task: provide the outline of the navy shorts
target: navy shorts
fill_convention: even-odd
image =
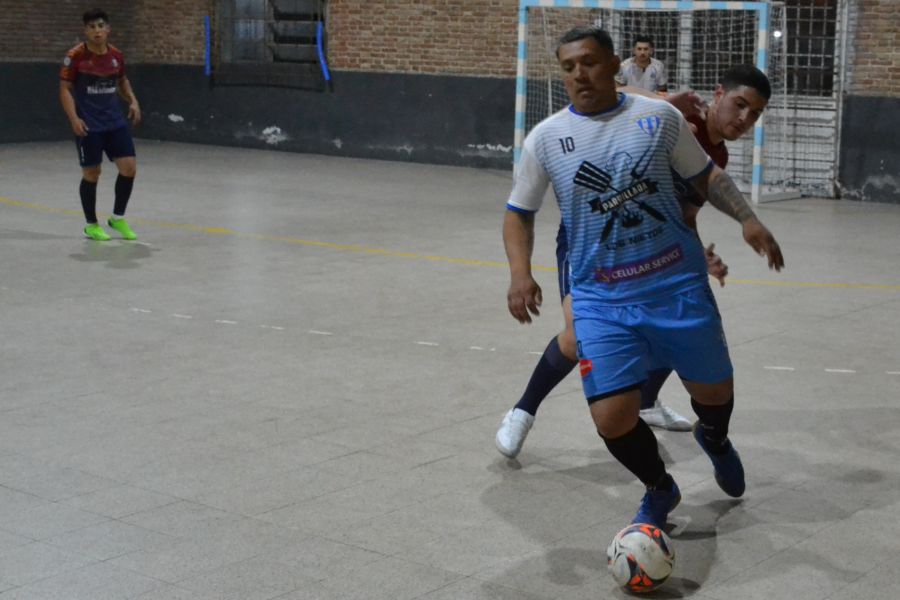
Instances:
[[[119,158],[135,156],[135,149],[132,137],[127,126],[113,130],[98,132],[90,132],[84,137],[76,137],[76,143],[81,167],[92,167],[102,164],[102,156],[105,151],[109,160],[113,161]]]
[[[561,222],[559,228],[556,243],[556,250],[559,292],[561,300],[571,293],[570,276],[570,266],[568,256],[567,232],[564,224]]]
[[[671,368],[684,380],[710,384],[720,383],[732,377],[733,370],[719,312],[712,292],[707,284],[678,294],[642,304],[617,306],[576,306],[574,322],[585,398],[604,397],[639,386],[647,377],[647,370]]]

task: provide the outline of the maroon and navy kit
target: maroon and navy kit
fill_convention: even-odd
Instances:
[[[117,83],[125,74],[124,58],[121,52],[112,45],[108,45],[108,52],[100,55],[92,53],[85,43],[80,43],[67,53],[60,71],[60,79],[74,83],[74,94],[78,116],[86,123],[89,131],[96,132],[108,131],[120,128],[127,124],[121,109],[117,95]]]
[[[103,54],[94,54],[85,43],[80,43],[67,52],[60,73],[60,78],[73,84],[73,92],[78,116],[84,121],[88,129],[88,135],[75,138],[82,168],[101,164],[103,151],[111,160],[135,155],[134,144],[118,99],[117,84],[126,75],[123,54],[112,45],[107,45],[107,52]]]

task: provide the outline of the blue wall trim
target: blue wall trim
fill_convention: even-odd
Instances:
[[[211,29],[210,16],[207,14],[204,18],[204,31],[205,43],[204,56],[205,62],[204,69],[204,73],[207,77],[211,75],[212,71],[211,60]]]

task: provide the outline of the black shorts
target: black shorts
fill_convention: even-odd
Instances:
[[[76,137],[76,145],[78,152],[80,165],[86,168],[102,164],[102,156],[105,151],[109,160],[113,161],[119,158],[135,156],[135,149],[131,134],[127,126],[113,130],[98,132],[90,132],[84,137]]]
[[[560,298],[564,299],[566,295],[571,294],[571,289],[569,267],[567,234],[565,226],[561,221],[558,232],[556,250],[558,275],[558,279]]]

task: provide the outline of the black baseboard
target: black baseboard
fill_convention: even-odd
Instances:
[[[153,65],[130,65],[129,77],[142,106],[144,122],[133,132],[138,138],[271,149],[414,162],[508,169],[512,164],[515,88],[513,79],[344,72],[334,72],[331,90],[307,90],[294,87],[264,87],[215,83],[215,78],[206,78],[201,66]],[[13,117],[0,120],[0,142],[40,141],[69,139],[71,133],[58,101],[58,65],[30,63],[0,63],[0,111]]]
[[[0,113],[3,117],[0,121],[0,142],[56,141],[72,139],[73,135],[59,101],[59,65],[44,63],[0,63]]]
[[[882,202],[900,203],[900,137],[896,133],[895,126],[900,127],[900,97],[847,96],[844,100],[841,128],[839,179],[842,198]]]
[[[131,65],[128,73],[144,110],[144,123],[134,132],[136,137],[193,143],[224,145],[413,162],[507,169],[511,168],[514,118],[515,81],[511,79],[334,71],[331,89],[313,90],[292,87],[236,85],[226,78],[219,82],[205,76],[201,66],[157,65]],[[900,203],[900,137],[890,133],[900,120],[900,98],[847,96],[843,108],[839,181],[842,198]],[[72,136],[58,99],[58,65],[47,63],[0,63],[0,142],[68,140]]]

